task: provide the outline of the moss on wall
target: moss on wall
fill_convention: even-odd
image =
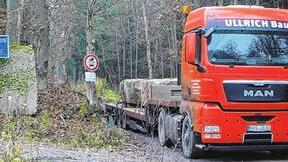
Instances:
[[[8,74],[0,74],[0,94],[4,93],[6,91],[16,91],[20,93],[23,96],[27,95],[29,89],[28,85],[28,81],[30,80],[32,75],[30,74],[32,73],[31,70],[25,70],[14,73]]]
[[[10,47],[11,51],[15,53],[16,55],[18,51],[19,52],[22,52],[29,53],[33,52],[34,54],[34,50],[33,50],[32,46],[17,45],[13,45],[11,46]],[[0,68],[6,65],[10,62],[11,62],[11,58],[7,59],[0,59]]]
[[[10,60],[11,59],[0,59],[0,68],[8,64]]]
[[[13,45],[11,46],[10,47],[11,51],[14,52],[26,52],[27,53],[34,52],[34,51],[31,45],[27,46],[23,45]]]

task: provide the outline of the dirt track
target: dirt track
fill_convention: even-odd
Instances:
[[[288,157],[274,157],[268,152],[260,152],[256,153],[252,152],[236,153],[229,153],[221,152],[208,153],[205,157],[205,159],[192,160],[184,158],[180,149],[176,148],[162,148],[159,144],[156,137],[152,138],[140,133],[128,131],[127,135],[130,139],[128,143],[126,143],[123,150],[117,151],[109,149],[102,150],[90,149],[68,149],[52,147],[47,145],[39,144],[29,144],[21,143],[15,144],[23,148],[22,156],[29,161],[96,161],[105,162],[118,161],[122,162],[133,161],[176,161],[186,162],[191,161],[255,161],[253,160],[262,161],[273,161],[271,160],[287,161]],[[2,146],[0,151],[3,152],[4,141],[1,144]]]

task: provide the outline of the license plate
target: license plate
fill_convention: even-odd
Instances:
[[[249,127],[248,125],[247,131],[250,132],[270,132],[271,130],[271,126],[269,125],[250,125]]]

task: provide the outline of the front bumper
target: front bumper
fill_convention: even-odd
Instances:
[[[197,148],[206,151],[280,151],[287,150],[288,148],[288,143],[286,144],[280,144],[262,145],[196,145]]]
[[[273,144],[284,143],[288,143],[288,111],[264,111],[262,112],[258,111],[254,112],[246,111],[244,112],[224,111],[216,104],[204,104],[201,110],[201,115],[198,116],[199,121],[198,119],[195,123],[194,128],[199,129],[194,131],[201,133],[201,139],[203,144],[236,144],[234,145],[241,144],[246,144],[244,136],[247,134],[247,127],[251,125],[263,124],[271,126],[271,132],[269,132],[272,136],[270,142],[263,143],[259,142],[253,144],[262,144],[266,147],[266,144],[272,144],[267,146],[272,147],[279,147]],[[205,133],[203,129],[204,125],[216,125],[220,127],[220,138],[204,138]],[[255,121],[251,120],[247,121],[243,117],[263,116],[273,117],[266,121]],[[255,149],[253,145],[252,150]]]

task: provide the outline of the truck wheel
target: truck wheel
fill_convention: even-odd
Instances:
[[[195,147],[196,144],[196,140],[194,132],[192,127],[192,123],[190,117],[187,115],[186,115],[183,122],[182,129],[182,149],[185,157],[190,158],[198,158],[200,155],[200,150]]]
[[[163,146],[167,145],[167,140],[168,142],[167,137],[165,131],[165,118],[166,114],[164,109],[161,109],[160,112],[158,119],[158,138],[161,146]]]

